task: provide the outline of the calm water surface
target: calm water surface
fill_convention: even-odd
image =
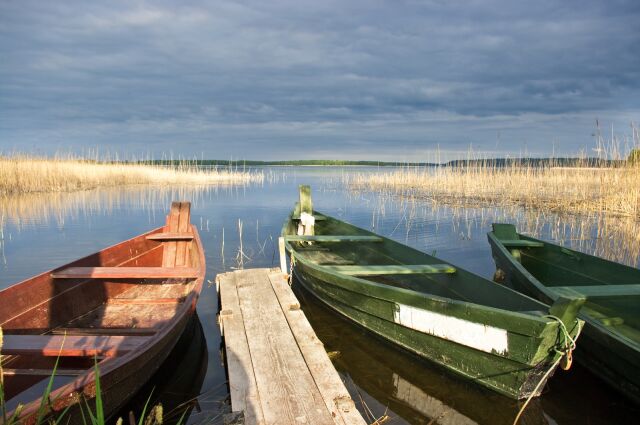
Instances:
[[[137,187],[62,194],[33,195],[0,202],[0,289],[163,224],[171,200],[192,200],[192,222],[198,226],[206,252],[208,282],[213,282],[216,274],[238,268],[278,266],[277,241],[284,220],[296,200],[298,184],[312,184],[314,204],[318,210],[407,244],[491,279],[495,269],[486,235],[493,221],[517,222],[520,229],[585,250],[596,250],[601,239],[595,230],[581,228],[580,218],[535,215],[516,209],[475,208],[455,209],[419,200],[408,201],[393,196],[370,193],[352,193],[344,186],[342,176],[354,169],[325,167],[270,167],[265,184],[242,187],[203,188]],[[468,384],[429,364],[391,346],[332,314],[296,285],[304,310],[325,346],[363,415],[371,420],[388,414],[387,424],[511,424],[521,404],[479,387]],[[166,416],[177,419],[180,415],[180,406],[190,406],[190,423],[222,423],[222,414],[228,411],[226,377],[220,354],[220,335],[216,320],[218,302],[215,286],[208,284],[203,290],[198,306],[198,317],[157,375],[123,411],[139,409],[153,389],[153,399],[162,402],[166,412],[179,411]],[[522,424],[609,424],[634,422],[640,411],[620,398],[577,364],[568,372],[558,371],[543,396],[530,404]],[[633,257],[629,262],[637,266],[637,258]]]

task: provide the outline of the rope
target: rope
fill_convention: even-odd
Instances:
[[[538,391],[542,383],[546,382],[546,380],[550,374],[557,366],[560,361],[561,361],[562,357],[561,357],[556,360],[543,376],[529,396],[521,408],[516,417],[513,423],[513,425],[517,424],[521,416],[532,399],[533,397]]]
[[[560,359],[566,359],[564,364],[560,364],[563,370],[569,370],[572,364],[572,352],[576,347],[576,342],[571,336],[562,320],[556,316],[550,315],[545,315],[544,317],[552,319],[558,322],[563,337],[563,341],[561,349],[554,347],[554,350],[556,353],[561,355]]]
[[[294,256],[292,252],[290,255],[290,265],[289,270],[288,283],[290,287],[292,285],[293,273],[293,268],[295,264]]]
[[[541,385],[547,380],[549,376],[563,359],[567,358],[566,364],[561,366],[563,370],[567,370],[571,367],[572,361],[572,351],[575,349],[576,345],[575,339],[572,338],[562,320],[556,316],[550,315],[545,315],[544,317],[552,319],[558,322],[560,331],[563,339],[560,350],[554,345],[554,351],[561,356],[558,358],[545,373],[527,399],[519,411],[513,423],[513,425],[517,424],[521,416],[532,399],[534,395],[538,393]]]

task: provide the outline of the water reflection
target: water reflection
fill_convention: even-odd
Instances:
[[[197,314],[195,314],[188,325],[175,347],[152,378],[120,412],[116,413],[115,417],[129,418],[129,412],[133,412],[135,418],[139,419],[142,411],[147,403],[149,407],[161,404],[163,408],[163,424],[170,425],[177,423],[183,416],[188,418],[193,409],[199,410],[198,400],[208,366],[208,357],[207,344],[202,325]]]
[[[294,281],[294,290],[308,319],[346,384],[360,411],[369,418],[370,422],[385,415],[389,416],[388,424],[429,424],[452,425],[483,424],[490,425],[511,424],[524,402],[512,400],[464,381],[449,373],[409,353],[395,347],[343,319],[324,306],[301,285]],[[620,398],[584,369],[574,365],[570,372],[558,371],[549,384],[546,393],[530,402],[518,424],[534,425],[587,423],[594,424],[630,423],[634,421],[640,411]]]
[[[328,352],[333,354],[333,363],[341,374],[352,384],[350,390],[356,392],[356,400],[360,399],[359,391],[363,391],[374,400],[366,402],[376,417],[382,416],[387,408],[393,424],[408,424],[437,423],[442,425],[453,424],[511,424],[520,407],[519,403],[493,392],[471,385],[444,371],[427,363],[408,353],[394,348],[384,341],[360,329],[349,322],[338,317],[331,311],[324,307],[300,285],[294,282],[294,289],[301,300],[303,309],[312,326]],[[548,424],[541,409],[539,400],[534,400],[528,408],[522,424]]]

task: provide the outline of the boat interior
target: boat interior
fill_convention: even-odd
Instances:
[[[29,401],[40,397],[57,361],[54,388],[75,379],[94,367],[95,362],[109,361],[141,347],[172,321],[183,304],[189,302],[200,273],[200,249],[194,241],[195,233],[189,221],[189,203],[174,203],[165,226],[116,245],[49,272],[44,273],[0,291],[0,302],[3,306],[0,316],[3,340],[0,348],[5,397],[9,410],[18,402]]]
[[[412,248],[312,210],[310,201],[301,190],[301,199],[293,213],[289,222],[285,228],[286,239],[294,248],[297,255],[313,263],[323,266],[329,270],[386,285],[450,299],[515,311],[538,314],[545,314],[546,308],[540,303],[481,277],[458,268],[439,259]],[[303,214],[311,215],[314,220],[308,220]],[[304,211],[314,211],[311,214]]]
[[[581,311],[603,325],[640,344],[640,318],[637,307],[640,302],[640,283],[637,269],[565,248],[557,245],[544,243],[517,233],[514,225],[507,224],[494,224],[494,235],[522,265],[531,274],[544,286],[551,288],[559,294],[574,295],[582,295],[588,299]]]

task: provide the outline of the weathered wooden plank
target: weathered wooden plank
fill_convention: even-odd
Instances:
[[[280,273],[272,272],[268,276],[290,328],[296,340],[310,372],[322,396],[327,408],[331,413],[336,423],[347,425],[357,424],[362,425],[366,424],[356,407],[341,379],[331,362],[325,351],[322,343],[317,337],[306,317],[300,308],[298,301],[293,293],[284,276]]]
[[[300,185],[299,188],[300,213],[304,213],[313,214],[313,205],[311,195],[311,190],[309,185]]]
[[[185,278],[194,278],[198,277],[199,270],[195,268],[191,268],[183,267],[179,268],[169,267],[69,267],[52,273],[52,277],[57,279],[68,278],[72,279],[77,278],[92,278],[96,279],[105,278],[121,279],[126,278],[136,279]]]
[[[190,222],[190,202],[181,202],[180,205],[178,227],[178,233],[185,233],[189,230]],[[178,240],[176,248],[176,259],[175,266],[183,266],[188,265],[188,245],[190,242],[182,240]]]
[[[286,255],[285,242],[283,237],[279,237],[278,241],[279,251],[280,269],[283,274],[287,274],[288,272],[287,264],[286,259],[287,261]]]
[[[180,298],[110,298],[107,302],[110,304],[165,304],[176,304],[184,301],[184,297]]]
[[[151,240],[162,241],[193,240],[194,235],[190,233],[170,232],[164,232],[160,233],[156,233],[146,236],[146,239]]]
[[[264,268],[261,270],[244,270],[238,283],[238,292],[249,348],[253,362],[254,372],[266,423],[275,424],[303,423],[308,424],[328,424],[334,422],[311,375],[295,339],[291,333],[290,329]]]
[[[237,412],[244,411],[246,424],[264,424],[264,419],[253,368],[250,351],[246,337],[243,318],[239,303],[236,284],[236,276],[234,272],[218,275],[216,280],[221,301],[220,321],[224,329],[224,337],[226,352],[226,360],[229,377],[229,384],[232,410]]]
[[[135,349],[148,340],[145,336],[92,336],[30,335],[4,335],[3,344],[0,352],[4,355],[32,355],[74,357],[91,357],[95,356],[110,357],[121,355]]]
[[[500,240],[500,243],[507,247],[544,247],[544,243],[540,242],[525,240],[519,239],[515,239],[513,240]]]
[[[287,235],[285,237],[287,241],[292,242],[308,241],[319,242],[381,242],[384,240],[380,237],[375,236],[355,235]]]
[[[151,328],[119,328],[113,327],[89,328],[67,327],[52,329],[50,333],[54,335],[119,335],[123,336],[128,335],[149,336],[154,335],[158,330]]]
[[[52,369],[21,369],[3,368],[2,372],[4,376],[43,376],[48,377],[52,375]],[[67,369],[57,368],[54,376],[78,376],[83,374],[88,371],[85,369]]]
[[[323,267],[332,271],[348,275],[358,276],[377,275],[421,274],[450,274],[456,272],[456,268],[448,264],[432,264],[428,265],[328,265]]]
[[[640,296],[640,284],[627,284],[625,285],[597,285],[575,286],[565,286],[549,287],[554,291],[560,294],[567,295],[572,295],[579,294],[588,298],[595,297],[609,297],[632,296]]]
[[[170,212],[167,218],[167,222],[165,226],[165,232],[172,233],[178,232],[180,205],[178,202],[173,202],[171,206]],[[176,256],[177,242],[175,241],[164,242],[163,260],[162,265],[165,267],[174,267],[176,263]]]

